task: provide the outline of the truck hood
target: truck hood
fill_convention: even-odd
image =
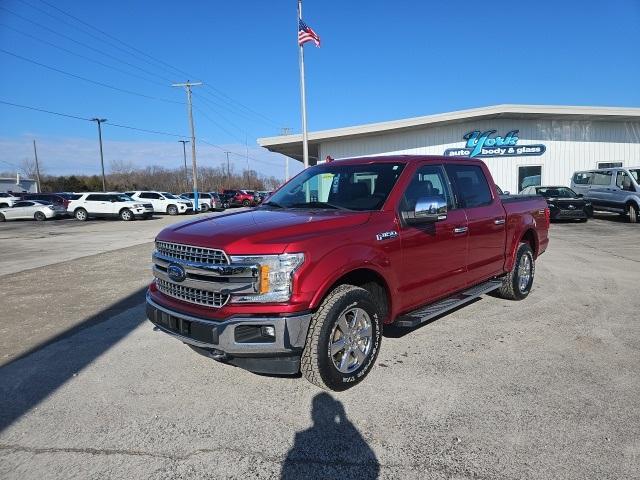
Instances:
[[[218,216],[210,216],[169,226],[159,233],[157,240],[225,250],[229,254],[276,254],[283,253],[289,244],[336,233],[366,223],[370,216],[370,212],[354,212],[315,210],[282,210],[259,209]]]

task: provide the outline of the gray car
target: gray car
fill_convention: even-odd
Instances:
[[[622,168],[612,168],[575,172],[571,181],[571,188],[576,192],[583,195],[585,199],[591,201],[594,210],[610,211],[624,215],[628,215],[631,223],[640,222],[640,167]]]
[[[0,209],[0,221],[24,219],[34,219],[40,221],[52,218],[60,217],[66,214],[64,207],[47,202],[38,200],[22,200],[14,203],[13,207]]]

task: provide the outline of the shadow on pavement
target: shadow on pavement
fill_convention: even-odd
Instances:
[[[347,419],[343,405],[328,394],[323,392],[315,396],[312,402],[312,412],[313,425],[309,429],[296,433],[294,443],[283,464],[281,475],[281,480],[306,479],[343,479],[354,478],[366,480],[379,478],[380,465],[373,451],[353,424]]]
[[[119,314],[144,302],[146,288],[142,288],[95,315],[36,346],[0,368],[0,432],[6,428],[68,381],[73,376],[114,345],[125,337],[141,323],[145,317],[141,307],[141,315],[136,315],[129,318],[113,318]],[[98,332],[91,332],[91,335],[83,335],[83,330],[99,325]]]

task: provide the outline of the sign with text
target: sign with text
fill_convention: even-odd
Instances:
[[[476,130],[462,136],[466,141],[466,145],[461,148],[452,148],[445,150],[444,156],[453,156],[475,158],[497,157],[536,156],[542,155],[546,150],[546,146],[541,144],[527,145],[518,145],[519,138],[517,135],[520,130],[513,130],[508,132],[504,137],[494,135],[498,130],[488,130],[483,132]]]

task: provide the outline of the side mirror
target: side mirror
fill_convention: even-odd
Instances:
[[[577,198],[583,198],[584,196],[583,194],[579,193],[578,195],[577,193]]]
[[[426,196],[418,198],[414,211],[404,212],[404,217],[408,224],[433,223],[447,219],[447,203],[445,199],[439,196]]]
[[[117,201],[117,200],[112,198],[110,201],[112,203],[116,203]]]

